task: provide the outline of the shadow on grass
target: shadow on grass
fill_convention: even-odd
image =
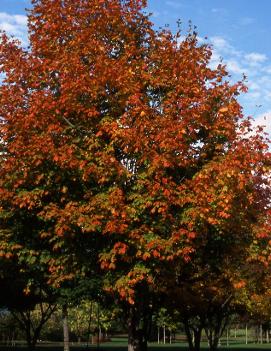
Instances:
[[[103,344],[99,346],[95,345],[83,346],[78,346],[71,345],[71,351],[127,351],[127,344],[122,343],[118,342],[111,342],[107,344]],[[271,350],[271,344],[256,345],[254,344],[247,345],[235,344],[236,345],[225,346],[221,346],[217,349],[220,351],[234,350],[247,351],[254,351]],[[161,345],[153,344],[149,345],[148,350],[151,351],[176,351],[178,350],[183,351],[187,351],[188,349],[187,345],[183,343],[176,343],[171,345]],[[35,349],[35,351],[63,351],[63,346],[50,344],[44,345],[38,345]],[[0,351],[28,351],[27,346],[0,346]],[[204,344],[200,350],[208,350],[208,346]]]

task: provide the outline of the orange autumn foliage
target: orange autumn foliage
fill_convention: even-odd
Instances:
[[[192,29],[184,39],[166,30],[155,32],[148,17],[143,12],[146,1],[87,0],[34,0],[29,16],[30,49],[24,49],[15,41],[3,34],[0,46],[0,64],[4,79],[0,88],[1,140],[1,158],[0,187],[2,212],[9,218],[1,222],[4,227],[16,226],[20,221],[24,235],[14,229],[12,237],[4,237],[3,242],[17,243],[26,249],[38,245],[50,273],[50,281],[58,284],[74,275],[101,269],[105,272],[109,269],[113,287],[131,302],[137,283],[143,280],[155,286],[155,276],[174,263],[186,264],[192,260],[195,252],[206,243],[210,230],[220,239],[227,240],[228,235],[237,255],[242,249],[242,239],[250,230],[251,224],[268,203],[269,189],[266,179],[269,158],[266,140],[261,134],[250,135],[250,123],[243,115],[237,97],[245,88],[242,82],[231,84],[225,66],[221,64],[214,69],[210,68],[212,49],[206,44],[200,44]],[[37,226],[26,229],[33,217]],[[25,241],[23,235],[32,240]]]

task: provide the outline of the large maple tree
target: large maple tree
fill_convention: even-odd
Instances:
[[[142,350],[146,348],[146,313],[151,313],[152,296],[159,290],[157,282],[167,278],[167,272],[176,266],[181,267],[192,260],[197,251],[204,254],[203,247],[208,243],[208,259],[220,259],[211,253],[228,241],[237,249],[230,252],[239,255],[245,240],[251,241],[251,225],[268,202],[269,193],[266,179],[268,156],[266,141],[260,133],[249,134],[250,123],[243,116],[236,96],[245,89],[242,83],[230,84],[226,67],[221,64],[214,69],[210,68],[212,50],[207,44],[200,44],[192,28],[184,39],[178,32],[175,36],[169,30],[155,31],[145,11],[146,1],[134,0],[32,0],[33,6],[28,18],[30,48],[22,49],[18,42],[2,35],[0,50],[1,71],[4,76],[0,91],[1,137],[2,143],[0,181],[2,226],[10,226],[9,235],[2,235],[3,255],[26,259],[22,252],[28,251],[27,260],[40,260],[48,267],[49,283],[59,286],[65,281],[80,276],[89,278],[103,272],[105,290],[114,293],[126,304],[129,332],[129,350]]]

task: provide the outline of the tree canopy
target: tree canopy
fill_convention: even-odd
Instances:
[[[1,210],[1,252],[3,257],[19,260],[21,264],[40,266],[48,283],[58,287],[79,277],[88,281],[101,277],[104,290],[126,303],[131,324],[140,324],[154,295],[161,292],[161,287],[180,283],[187,280],[186,274],[209,282],[208,289],[219,289],[223,287],[217,279],[224,279],[231,284],[232,289],[238,289],[245,282],[238,272],[241,261],[247,261],[255,235],[255,227],[264,211],[269,207],[270,193],[268,177],[270,158],[266,137],[259,130],[252,133],[250,120],[244,116],[237,98],[246,89],[241,81],[233,85],[223,63],[211,69],[212,47],[199,41],[192,27],[184,38],[181,32],[173,34],[168,30],[155,31],[148,15],[144,13],[146,2],[138,0],[54,0],[34,0],[28,19],[30,47],[24,50],[18,42],[3,34],[0,45],[0,62],[3,81],[0,87],[1,143],[0,198]],[[130,338],[131,350],[147,346],[134,341],[139,338],[138,328]]]

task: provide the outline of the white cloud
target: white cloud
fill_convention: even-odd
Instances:
[[[257,116],[253,122],[253,126],[255,127],[259,126],[263,126],[264,127],[264,131],[267,132],[271,137],[271,110],[270,110]]]
[[[213,45],[218,49],[220,49],[224,50],[229,48],[230,46],[227,40],[222,37],[216,36],[215,37],[211,37],[210,40]]]
[[[27,17],[23,15],[12,15],[5,12],[0,12],[0,30],[5,31],[8,35],[13,36],[17,38],[21,41],[23,45],[27,45]]]
[[[266,61],[267,61],[267,56],[264,54],[253,52],[248,54],[247,55],[246,53],[245,58],[249,65],[254,66],[256,66]]]
[[[236,56],[240,56],[240,51],[236,50],[229,42],[229,41],[224,38],[220,36],[214,36],[210,38],[210,41],[213,46],[214,50],[218,51],[220,54],[221,55],[223,56],[223,54],[228,54]]]
[[[12,22],[19,25],[26,26],[27,22],[27,17],[23,15],[11,15],[7,13],[3,12],[0,12],[0,22]]]
[[[257,83],[252,81],[248,81],[247,83],[247,87],[248,87],[250,91],[255,91],[256,89],[256,91],[261,89],[261,86]]]
[[[233,59],[228,59],[226,63],[227,63],[227,68],[230,72],[231,73],[239,75],[245,74],[246,73],[246,69],[239,64],[238,61],[237,61]]]
[[[218,36],[209,38],[213,48],[213,53],[210,65],[211,68],[215,68],[222,60],[230,74],[232,82],[239,81],[245,75],[247,79],[246,84],[248,87],[248,93],[241,96],[239,100],[243,107],[245,114],[252,115],[259,113],[259,109],[262,111],[269,111],[271,104],[271,66],[269,57],[263,53],[253,52],[247,52],[239,50],[228,40],[223,37]]]
[[[259,91],[251,91],[253,92],[249,92],[247,96],[248,98],[249,96],[249,99],[255,100],[260,98],[261,96],[261,92]]]

